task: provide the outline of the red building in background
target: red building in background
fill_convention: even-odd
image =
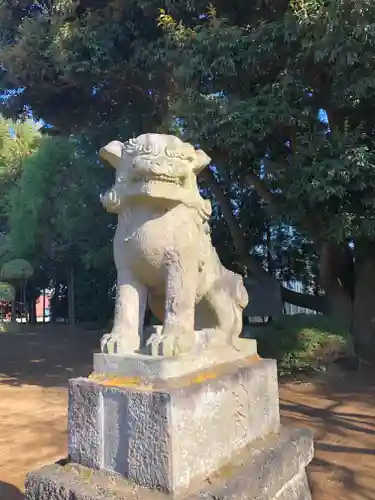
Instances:
[[[39,296],[36,300],[36,318],[37,322],[50,321],[50,308],[51,300],[53,292],[49,291],[45,291],[45,293]],[[0,301],[0,321],[11,321],[11,303],[7,301]],[[16,302],[16,310],[17,322],[28,322],[28,315],[23,306],[22,302]]]
[[[52,292],[46,291],[45,292],[45,293],[37,298],[36,301],[36,317],[38,322],[43,321],[43,317],[46,321],[49,321],[50,317],[50,307]],[[44,310],[44,316],[43,313],[43,308]]]

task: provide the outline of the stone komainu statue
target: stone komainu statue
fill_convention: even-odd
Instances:
[[[125,354],[138,351],[142,344],[145,311],[147,302],[153,313],[163,324],[162,330],[151,336],[148,342],[153,353],[169,356],[191,351],[195,346],[200,350],[232,344],[234,338],[239,336],[242,328],[242,312],[249,299],[241,277],[223,267],[211,243],[208,222],[211,212],[210,202],[202,198],[199,192],[196,178],[199,172],[209,164],[210,158],[202,151],[174,136],[155,134],[145,134],[124,143],[113,141],[101,149],[99,156],[117,170],[115,185],[100,198],[107,211],[118,213],[118,222],[114,240],[114,257],[118,275],[116,309],[112,332],[102,337],[102,352]]]

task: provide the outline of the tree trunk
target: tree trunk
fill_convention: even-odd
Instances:
[[[352,322],[352,333],[354,341],[354,347],[357,354],[360,358],[373,362],[375,354],[375,309],[374,305],[375,289],[375,257],[370,257],[357,266],[353,319]]]
[[[353,311],[353,303],[349,295],[339,286],[333,286],[325,288],[325,296],[326,300],[325,309],[325,314],[334,320],[334,322],[341,325],[348,331],[350,331],[351,327]]]
[[[15,297],[11,302],[11,323],[14,324],[17,322],[16,299]]]
[[[372,268],[372,261],[368,261],[357,274],[357,279],[355,279],[353,253],[346,244],[341,246],[329,243],[322,243],[321,248],[320,284],[325,292],[324,296],[300,293],[281,287],[282,297],[285,302],[305,308],[311,309],[328,315],[352,332],[361,345],[366,346],[372,339],[372,313],[371,298],[375,293],[375,272]],[[210,186],[220,206],[222,213],[230,231],[236,252],[251,273],[257,278],[261,278],[266,272],[257,260],[250,256],[240,227],[232,211],[231,205],[229,200],[211,171],[207,169],[200,174]],[[256,190],[258,194],[270,207],[274,213],[280,213],[280,206],[278,201],[256,174],[250,172],[246,177],[245,181]],[[322,235],[314,220],[306,220],[302,225],[317,241],[321,241]]]
[[[25,322],[27,322],[27,315],[26,296],[26,280],[24,280],[22,284],[22,311],[21,322],[23,323],[25,318]]]
[[[75,300],[74,285],[75,281],[74,270],[72,266],[69,271],[68,292],[68,308],[69,324],[74,325],[76,321],[75,310]]]
[[[236,217],[233,213],[229,198],[224,192],[212,173],[208,168],[201,173],[201,177],[209,184],[218,203],[219,203],[220,209],[227,224],[234,244],[235,251],[242,262],[256,278],[260,278],[263,276],[268,276],[268,274],[263,268],[259,261],[249,253],[243,232],[238,222]]]
[[[269,275],[258,260],[249,254],[243,232],[232,210],[230,201],[226,195],[210,170],[207,169],[201,173],[201,177],[209,184],[218,203],[224,218],[228,226],[237,255],[253,276],[258,279],[269,277]],[[320,312],[324,312],[325,308],[325,298],[321,296],[317,296],[310,294],[305,294],[293,291],[281,285],[282,301],[298,306]]]
[[[266,230],[266,236],[267,256],[267,269],[268,273],[272,275],[274,274],[274,270],[272,254],[272,244],[271,229],[269,224],[267,221]]]
[[[325,242],[321,247],[320,260],[320,283],[325,292],[326,301],[325,308],[325,313],[349,331],[352,323],[353,307],[353,289],[354,283],[352,273],[354,272],[353,261],[353,256],[347,247]]]
[[[43,324],[45,323],[46,315],[45,316],[46,300],[46,295],[45,288],[43,288],[42,304],[43,312],[43,318],[42,320]]]
[[[296,292],[285,287],[281,285],[281,290],[282,300],[287,303],[303,308],[309,309],[316,312],[321,313],[326,313],[326,296],[316,295],[304,293]]]
[[[29,300],[29,312],[30,310],[29,320],[30,324],[35,324],[37,323],[36,304],[36,299],[33,295]]]

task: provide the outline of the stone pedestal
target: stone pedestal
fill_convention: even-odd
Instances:
[[[200,351],[198,348],[191,353],[169,358],[144,354],[136,354],[122,355],[98,353],[94,354],[94,372],[98,374],[105,374],[106,376],[125,377],[135,377],[140,379],[147,384],[147,381],[156,381],[161,380],[174,379],[200,372],[203,370],[221,365],[239,361],[245,358],[257,355],[257,347],[256,340],[238,338],[234,346],[227,346],[214,349],[216,350]]]
[[[308,431],[299,429],[281,429],[280,433],[272,435],[248,445],[225,466],[201,481],[197,481],[192,489],[183,496],[184,500],[246,500],[311,500],[305,469],[306,465],[311,461],[313,454],[312,440]],[[174,495],[141,487],[119,475],[78,465],[73,464],[47,466],[29,474],[26,483],[26,500],[128,500],[173,500]]]
[[[71,380],[69,391],[69,463],[47,467],[29,475],[26,484],[26,500],[67,500],[73,498],[78,500],[121,499],[151,495],[166,498],[179,496],[197,498],[201,496],[266,500],[307,500],[311,498],[304,469],[313,457],[312,439],[307,431],[280,429],[276,361],[261,359],[255,354],[257,345],[244,339],[243,350],[227,350],[221,353],[223,362],[219,364],[213,353],[204,360],[190,358],[190,370],[188,357],[178,366],[176,360],[134,356],[127,360],[114,356],[97,355],[94,363],[96,370],[88,379],[80,378]]]
[[[119,386],[111,387],[111,382],[80,379],[72,380],[70,385],[69,408],[69,456],[72,461],[86,466],[117,472],[143,486],[174,492],[187,488],[196,477],[204,477],[217,469],[238,450],[254,440],[279,430],[279,414],[276,364],[273,360],[244,361],[224,366],[220,371],[208,372],[181,380],[168,379],[152,386],[130,385],[124,380],[115,382]]]

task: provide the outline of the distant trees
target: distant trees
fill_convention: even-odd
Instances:
[[[82,146],[77,138],[49,137],[40,133],[32,121],[23,122],[0,119],[0,190],[2,194],[0,206],[0,218],[3,235],[0,245],[1,280],[16,287],[24,304],[26,293],[35,300],[42,288],[53,287],[60,291],[65,290],[69,298],[70,321],[74,322],[76,318],[107,321],[112,305],[112,291],[114,276],[110,245],[113,229],[110,218],[102,209],[98,200],[101,187],[110,183],[107,169],[99,168],[95,154]],[[8,296],[13,287],[3,284],[4,292]],[[92,297],[88,299],[86,282],[90,284]]]
[[[251,258],[243,234],[243,220],[240,210],[234,218],[233,211],[224,207],[230,203],[228,184],[237,186],[245,196],[249,189],[257,192],[271,218],[291,225],[300,237],[300,256],[308,249],[311,274],[318,273],[315,295],[293,296],[284,290],[284,298],[328,314],[351,329],[362,355],[372,357],[375,351],[375,336],[372,301],[375,291],[375,154],[374,147],[375,59],[374,5],[369,1],[335,0],[327,2],[299,0],[290,4],[278,1],[249,3],[238,1],[230,4],[218,1],[205,18],[189,24],[165,11],[159,18],[167,37],[167,49],[160,49],[160,56],[170,70],[177,89],[170,109],[183,120],[187,137],[209,150],[218,173],[207,179],[216,190],[223,214],[230,228],[237,254],[253,274],[262,275],[263,269]],[[329,124],[318,121],[318,113],[323,108],[328,112]]]
[[[25,254],[37,256],[44,274],[66,280],[73,268],[76,282],[83,269],[91,269],[89,277],[98,276],[97,284],[81,285],[82,290],[102,289],[108,267],[113,272],[109,242],[114,220],[102,212],[96,197],[101,186],[111,181],[96,162],[97,147],[113,137],[124,138],[147,131],[164,132],[176,129],[172,118],[179,117],[185,138],[199,144],[211,154],[216,169],[202,173],[202,184],[215,201],[214,238],[226,264],[259,277],[269,270],[278,278],[300,277],[312,293],[299,294],[283,289],[284,300],[326,313],[351,329],[364,355],[373,356],[375,349],[372,297],[375,292],[374,120],[375,6],[367,0],[311,0],[255,2],[217,0],[209,10],[201,0],[176,2],[151,0],[67,2],[3,2],[0,7],[3,89],[20,88],[24,90],[6,100],[6,112],[19,116],[27,103],[39,115],[58,128],[62,137],[38,139],[38,148],[25,160],[15,188],[9,191],[9,232]],[[317,117],[320,109],[328,111],[329,123],[322,123]],[[21,242],[25,229],[34,228],[30,241]]]

